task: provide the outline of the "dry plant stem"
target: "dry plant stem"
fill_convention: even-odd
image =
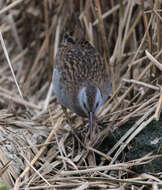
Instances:
[[[129,6],[128,4],[128,9],[127,20],[125,29],[124,34],[124,38],[123,36],[121,51],[121,56],[124,52],[124,50],[126,42],[128,31],[128,30],[130,23],[132,13],[133,7],[133,1],[130,1],[128,2]]]
[[[150,102],[152,102],[152,99],[142,105],[140,104],[142,106],[139,107],[135,110],[129,114],[127,115],[123,118],[117,123],[113,126],[114,128],[115,129],[121,126],[128,121],[129,121],[130,118],[134,116],[134,115],[138,113],[138,111],[142,110],[142,108],[143,110],[146,105],[149,105]],[[109,125],[102,133],[101,131],[101,136],[102,136],[107,133],[108,130],[109,132]],[[155,99],[154,96],[153,99]],[[111,124],[110,125],[111,127]]]
[[[158,21],[162,21],[162,18],[157,11],[158,10],[153,9],[155,10],[153,10],[156,15],[157,16],[159,20],[158,19],[157,23],[160,27],[160,22]],[[158,36],[158,38],[159,38],[159,37]],[[158,41],[159,41],[159,40],[158,39]]]
[[[149,126],[147,125],[151,123],[150,122],[154,120],[154,116],[155,115],[151,116],[148,120],[144,122],[143,120],[143,122],[130,136],[125,142],[126,143],[121,144],[121,146],[115,154],[115,155],[110,163],[111,164],[115,162],[117,158],[120,154],[130,142],[134,137],[138,134],[147,126]],[[153,112],[155,108],[155,105],[153,108],[149,110],[149,112]],[[124,139],[124,136],[123,137]]]
[[[132,117],[134,116],[132,115],[134,115],[147,106],[151,103],[157,98],[159,97],[159,93],[158,95],[156,95],[152,98],[144,103],[135,110],[126,116],[117,123],[115,124],[114,128],[115,128],[119,127],[125,123]],[[106,133],[106,128],[105,131]],[[104,135],[104,130],[103,133]]]
[[[115,68],[116,62],[120,62],[121,56],[121,52],[122,48],[121,50],[122,42],[122,35],[125,24],[126,18],[126,16],[123,19],[123,17],[120,13],[120,18],[119,18],[120,20],[118,30],[118,34],[115,46],[113,53],[113,54],[110,59],[110,72],[111,76],[112,90],[114,92],[116,88],[117,85],[116,84],[119,80],[120,79],[115,76],[115,70],[120,70],[119,68],[119,64],[117,64],[116,69]],[[130,2],[129,2],[127,6],[127,8],[125,12],[125,16],[126,14],[127,16],[128,9]],[[120,11],[122,6],[120,4]],[[121,0],[120,3],[122,3]],[[117,75],[118,77],[120,76],[118,75]]]
[[[119,92],[122,86],[121,82],[119,85],[119,86],[112,95],[103,106],[101,109],[100,111],[99,109],[99,114],[101,114],[105,108],[105,106],[106,108],[109,104],[115,97]]]
[[[162,181],[156,177],[150,174],[141,174],[141,177],[146,179],[146,178],[154,180],[154,181],[162,183]]]
[[[108,175],[102,173],[101,175],[105,176],[107,180],[109,180],[113,182],[118,182],[116,181],[123,183],[129,183],[141,185],[147,185],[152,186],[153,182],[151,182],[143,181],[143,180],[150,179],[150,175],[148,178],[148,176],[146,177],[142,177],[142,179],[141,178],[139,179],[140,178],[125,179],[117,179],[110,176],[106,176]],[[162,182],[160,181],[161,182],[157,182],[159,187],[162,186]]]
[[[22,47],[21,41],[19,36],[18,33],[18,29],[17,29],[15,21],[14,21],[12,13],[10,13],[8,17],[9,22],[11,26],[11,30],[13,35],[18,47],[19,51],[22,51],[23,48]]]
[[[92,26],[91,28],[88,26],[91,26],[89,22],[89,25],[87,19],[85,16],[86,15],[83,15],[83,19],[86,29],[86,33],[88,37],[88,39],[92,45],[94,45],[93,38]]]
[[[12,167],[12,164],[9,165],[11,166],[7,168],[7,169],[3,174],[3,178],[4,180],[6,176],[8,180],[9,179],[11,175],[12,176],[18,177],[17,176],[16,170],[15,172],[13,165]],[[7,164],[9,160],[6,155],[2,148],[2,146],[0,146],[0,155],[1,167],[3,163],[3,167],[7,167],[6,163]],[[9,183],[12,184],[13,187],[14,182]],[[2,170],[3,172],[3,168],[1,168]],[[7,179],[6,182],[8,181]],[[13,160],[12,161],[13,163]]]
[[[50,172],[52,172],[54,167],[56,167],[56,165],[53,167],[48,168],[50,167],[48,167],[50,162],[52,162],[53,158],[52,155],[51,157],[46,159],[46,162],[40,167],[38,171],[40,172],[44,172],[40,174],[42,174],[42,176],[44,176]],[[39,178],[39,176],[35,173],[34,172],[32,176],[28,181],[28,179],[25,181],[23,181],[23,184],[27,183],[28,185],[29,188],[31,183],[32,184],[34,180],[38,180]],[[51,184],[50,182],[54,181],[49,179],[48,178],[48,182]],[[60,164],[58,161],[58,165],[63,163],[60,162]],[[56,155],[58,155],[57,153]]]
[[[119,183],[130,184],[137,185],[152,186],[153,184],[153,182],[139,180],[137,179],[138,180],[132,179],[116,179],[112,177],[108,178],[103,178],[103,177],[98,178],[90,177],[92,178],[82,177],[83,180],[88,180],[99,181],[97,182],[88,182],[89,186],[90,187],[94,188],[98,187],[98,189],[100,189],[100,186],[99,187],[97,185],[102,185],[101,188],[103,188],[103,184],[108,185],[104,188],[108,188],[109,190],[109,186],[110,182],[113,183]],[[56,185],[51,185],[50,188],[64,189],[77,187],[81,185],[85,184],[85,182],[71,183],[64,182],[66,183],[62,184]],[[30,187],[30,190],[35,190],[39,189],[37,190],[44,189],[49,189],[49,186],[41,185],[40,186],[32,187]],[[156,182],[154,182],[158,187],[162,187],[162,183]],[[69,179],[68,177],[67,179]]]
[[[109,179],[115,179],[116,181],[116,178],[111,176],[112,175],[109,175],[102,173],[98,171],[97,174],[101,176],[100,177],[88,176],[82,176],[82,178],[79,176],[67,176],[66,178],[59,176],[58,177],[53,179],[49,179],[49,182],[58,182],[58,181],[62,182],[66,181],[65,182],[68,180],[69,181],[75,180],[75,181],[79,180],[80,181],[79,179],[87,180],[89,179],[91,181],[105,182]],[[140,174],[142,175],[138,175],[138,177],[134,177],[129,179],[132,180],[141,180],[152,179],[158,182],[162,183],[162,181],[155,177],[151,175],[147,174]],[[152,159],[159,158],[160,157],[154,156]],[[151,159],[151,158],[153,156],[148,156],[147,159]],[[141,160],[147,160],[145,159],[147,158],[143,159]],[[131,172],[133,171],[128,170]],[[137,162],[137,160],[134,161]],[[135,171],[134,173],[136,174]]]
[[[44,0],[43,5],[44,5],[44,9],[45,23],[45,29],[46,27],[45,33],[45,37],[47,40],[47,50],[49,50],[49,24],[48,11],[48,1],[46,0]]]
[[[18,55],[13,58],[12,63],[12,64],[16,64],[16,62],[20,60],[22,58],[23,60],[23,58],[27,53],[29,50],[29,48],[25,48],[25,49],[21,51]],[[34,40],[31,44],[31,48],[32,47],[35,45],[35,41]]]
[[[54,50],[54,58],[55,58],[57,53],[60,39],[60,34],[61,20],[62,20],[61,17],[58,19],[58,23],[56,29],[55,37]]]
[[[118,155],[120,154],[123,149],[124,151],[124,148],[128,145],[125,143],[122,142],[124,142],[127,137],[128,139],[128,136],[132,134],[141,123],[153,112],[156,106],[155,106],[141,118],[129,129],[127,133],[123,136],[122,137],[112,148],[112,149],[106,154],[110,156],[120,145],[122,146],[122,150],[121,151],[117,150],[119,151]],[[145,105],[143,105],[133,112],[138,112],[138,110],[144,106],[145,106],[149,103],[147,102],[146,101]],[[103,161],[99,164],[102,165],[104,164],[104,161]],[[128,117],[131,117],[130,113]],[[127,120],[126,121],[128,120],[124,118],[123,120]],[[123,144],[125,145],[123,146],[122,144]]]
[[[132,84],[129,88],[122,96],[119,101],[111,110],[111,112],[114,112],[117,108],[122,102],[124,99],[133,88],[134,86],[134,84]],[[149,64],[138,77],[137,79],[138,81],[142,79],[142,78],[145,74],[151,67],[153,64],[154,63],[149,63]],[[156,57],[156,59],[162,54],[162,50],[161,50]]]
[[[140,11],[133,24],[130,28],[127,34],[125,42],[126,41],[127,42],[133,32],[135,28],[139,22],[143,13],[144,12]]]
[[[59,118],[55,124],[53,122],[51,118],[52,125],[53,123],[53,128],[45,142],[45,144],[49,143],[53,137],[60,126],[62,122],[62,118]],[[30,169],[30,166],[27,166],[23,172],[22,174],[21,172],[21,174],[16,181],[15,185],[14,190],[18,190],[20,185],[20,181],[26,174]],[[31,162],[30,165],[31,163],[32,167],[39,158],[44,151],[45,151],[46,147],[47,146],[43,146],[40,150],[35,156]]]
[[[105,52],[104,53],[106,61],[108,62],[109,56],[109,49],[106,38],[105,29],[103,20],[101,10],[100,1],[99,0],[95,0],[95,2],[97,9],[97,13],[99,14],[97,14],[99,22],[99,29],[101,33],[103,44],[104,42]]]
[[[12,161],[8,161],[6,164],[5,163],[1,169],[0,167],[0,175],[1,177],[6,170],[7,170],[10,165]]]
[[[121,163],[113,164],[109,165],[96,167],[92,168],[85,169],[73,171],[62,171],[58,174],[62,176],[78,175],[90,173],[95,172],[101,171],[118,170],[125,170],[133,166],[145,164],[143,163],[148,162],[152,160],[153,159],[157,158],[161,158],[162,156],[162,155],[158,155],[152,156],[148,155],[146,156],[145,156],[139,159],[130,161],[131,162]]]
[[[107,166],[103,166],[86,169],[73,171],[62,171],[61,170],[60,175],[64,176],[73,175],[79,175],[95,172],[99,171],[103,171],[107,170],[105,171],[114,170],[125,170],[125,169],[130,167],[134,165],[134,163],[130,164],[131,163],[127,164],[129,163],[118,163],[120,164],[116,164]]]
[[[8,63],[12,73],[15,83],[18,89],[20,95],[23,100],[23,96],[19,86],[17,82],[15,74],[12,67],[11,61],[10,61],[8,53],[3,39],[1,31],[0,32],[0,39],[4,53],[6,57]]]
[[[1,90],[0,95],[0,97],[4,97],[6,99],[10,101],[12,100],[12,101],[21,105],[29,107],[34,109],[41,110],[41,107],[31,103],[32,102],[27,102],[27,101],[19,97],[15,97],[13,96],[17,96],[13,94],[9,91],[5,89],[0,87],[0,92]]]
[[[140,102],[139,104],[128,107],[121,110],[115,111],[117,112],[109,113],[108,112],[108,116],[112,116],[116,114],[123,113],[121,112],[129,111],[133,109],[138,108],[141,104]],[[103,117],[102,119],[104,119]]]
[[[93,148],[88,146],[87,149],[88,149],[94,152],[103,157],[107,160],[111,161],[113,159],[111,157]]]
[[[151,62],[154,63],[157,68],[161,71],[162,71],[162,64],[158,61],[146,50],[146,52],[145,50],[146,55]]]
[[[143,11],[143,19],[145,30],[146,31],[147,31],[148,21],[147,20],[146,13],[144,11],[144,7],[142,7]],[[149,52],[150,50],[150,53],[152,49],[151,46],[151,41],[150,37],[149,32],[146,32],[147,39],[146,37],[148,45]]]
[[[142,40],[137,50],[135,55],[133,56],[132,63],[131,62],[130,66],[128,70],[128,74],[130,69],[131,69],[131,65],[132,66],[140,51],[145,41],[147,34],[149,31],[151,24],[153,20],[154,16],[155,15],[151,14],[151,17],[147,26],[147,28]]]
[[[77,187],[85,183],[86,182],[75,183],[71,182],[73,183],[66,182],[65,184],[54,185],[50,185],[50,187],[45,185],[38,185],[34,187],[30,187],[30,190],[38,190],[43,189],[43,190],[47,189],[48,190],[49,188],[53,190],[60,189],[65,189],[69,188],[69,189]],[[89,185],[93,185],[96,186],[96,184],[101,184],[98,182],[91,182],[93,183],[89,183]],[[21,187],[20,190],[22,189]]]
[[[39,173],[40,172],[36,170],[33,166],[32,164],[31,166],[31,164],[26,157],[22,154],[21,155],[27,163],[35,172],[39,177],[43,179],[45,183],[47,183],[50,187],[50,183]]]
[[[160,50],[162,41],[161,38],[161,25],[160,20],[162,23],[162,18],[157,11],[157,9],[160,9],[162,1],[156,0],[155,3],[155,5],[153,11],[155,13],[156,17],[157,24],[156,22],[157,26],[156,25],[157,29],[157,34],[156,32],[157,40],[157,48],[159,52]]]
[[[61,159],[62,159],[65,170],[67,170],[67,166],[64,158],[62,148],[60,147],[62,147],[59,142],[57,136],[56,132],[55,135],[55,136],[57,144],[61,157]]]
[[[62,159],[64,163],[65,162],[64,164],[66,164],[66,162],[70,165],[73,166],[73,168],[75,168],[75,170],[78,170],[78,167],[74,164],[74,162],[70,159],[68,157],[64,157],[64,156],[58,156],[59,159]],[[67,166],[64,166],[65,170],[67,170]],[[67,161],[65,162],[65,161]]]
[[[37,72],[37,66],[41,57],[42,57],[42,54],[44,54],[46,48],[48,43],[48,38],[44,38],[46,39],[44,40],[42,45],[34,61],[34,64],[33,64],[29,74],[28,76],[30,76],[32,72],[32,75],[36,75],[37,73],[38,72],[35,73],[36,70]],[[57,23],[54,21],[56,20],[54,20],[50,28],[49,29],[49,34],[47,35],[51,35],[51,34],[56,26]],[[29,84],[28,82],[27,86],[27,88]],[[29,78],[27,80],[31,81],[29,79]]]
[[[162,182],[161,181],[159,182],[154,179],[155,181],[156,182],[144,181],[145,180],[150,179],[150,176],[146,177],[141,176],[141,178],[122,179],[117,179],[113,177],[107,175],[103,175],[103,173],[100,174],[104,176],[105,177],[82,177],[82,178],[84,181],[83,182],[81,181],[80,183],[80,177],[66,177],[66,181],[65,182],[65,178],[58,178],[58,182],[62,181],[66,184],[55,185],[51,185],[50,187],[53,188],[70,188],[75,187],[81,185],[85,183],[85,181],[89,180],[91,182],[88,182],[89,186],[94,184],[95,188],[97,184],[108,184],[110,182],[114,183],[116,182],[120,183],[124,183],[140,185],[151,186],[155,183],[160,187],[162,186]],[[32,187],[30,187],[31,190],[42,189],[49,189],[49,187],[49,186],[42,185],[44,186]],[[68,183],[67,185],[67,180],[77,180],[77,183]],[[57,181],[55,180],[54,182],[56,183]]]
[[[26,0],[15,0],[15,1],[6,7],[4,8],[0,11],[0,15],[4,14],[5,13],[16,6]]]
[[[86,189],[90,186],[89,182],[86,182],[84,183],[75,189],[73,190],[82,190]]]
[[[149,179],[151,179],[156,182],[162,183],[162,181],[158,179],[158,178],[148,174],[140,174],[142,175],[138,175],[138,177],[135,177],[128,180],[130,180],[135,181],[133,180],[137,181],[135,180],[140,181],[141,181],[142,184],[142,181]],[[99,175],[100,173],[100,175],[109,179],[110,178],[111,179],[115,179],[116,181],[116,178],[111,177],[111,176],[104,173],[98,172]],[[129,170],[128,171],[129,173],[137,175],[138,174]],[[154,159],[156,158],[155,156]],[[125,180],[124,178],[123,180]]]
[[[113,54],[110,58],[109,62],[110,68],[111,83],[112,85],[112,92],[114,92],[116,88],[116,81],[115,72],[115,68],[114,70],[115,66],[116,60],[120,51],[121,37],[121,32],[119,32],[117,41],[114,49]],[[122,26],[120,23],[119,27],[122,28]],[[120,28],[119,31],[121,31]]]
[[[111,7],[113,8],[109,10],[102,15],[102,19],[104,19],[111,15],[112,14],[120,8],[120,5],[119,4],[115,5],[114,7]],[[98,20],[97,18],[93,23],[93,26],[97,25],[99,21]]]
[[[156,121],[158,121],[161,113],[162,105],[162,90],[160,91],[160,95],[159,102],[158,100],[157,106],[154,117],[155,117]]]
[[[162,40],[160,36],[161,36],[161,27],[160,29],[161,23],[159,22],[162,22],[162,17],[159,17],[161,16],[157,13],[158,12],[154,10],[154,11],[157,16],[157,39],[158,47],[158,51],[160,51]]]
[[[145,57],[140,58],[135,61],[134,62],[133,64],[132,62],[132,66],[142,63],[143,61],[147,59],[147,56],[143,56]]]
[[[124,82],[137,84],[154,90],[159,90],[159,87],[157,87],[153,85],[151,85],[147,83],[135,80],[131,79],[132,80],[124,79],[123,80]]]
[[[48,90],[46,98],[44,103],[43,110],[44,111],[46,111],[48,107],[52,93],[53,88],[52,81]]]

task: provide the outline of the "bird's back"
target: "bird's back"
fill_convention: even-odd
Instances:
[[[67,89],[68,88],[73,85],[77,89],[79,88],[86,83],[89,82],[99,87],[100,90],[103,91],[105,87],[104,88],[105,84],[108,84],[109,79],[107,70],[106,65],[104,61],[100,55],[96,50],[88,41],[82,40],[75,42],[74,42],[72,38],[68,38],[68,41],[62,43],[58,51],[58,53],[56,57],[55,68],[57,68],[62,75],[64,81],[65,81]]]

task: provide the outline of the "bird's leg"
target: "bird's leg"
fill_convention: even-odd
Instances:
[[[77,140],[79,145],[79,143],[84,147],[85,147],[83,143],[81,141],[78,136],[75,132],[72,127],[72,122],[67,111],[67,108],[62,105],[61,105],[66,118],[69,125],[71,129],[72,133]]]

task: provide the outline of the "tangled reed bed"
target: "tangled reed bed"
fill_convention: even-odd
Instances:
[[[122,162],[118,157],[128,145],[130,141],[154,120],[159,120],[161,111],[162,95],[161,89],[162,77],[162,67],[160,63],[162,59],[162,37],[161,30],[162,26],[161,5],[161,0],[151,1],[121,1],[101,1],[97,0],[93,1],[59,0],[52,1],[48,0],[41,1],[17,0],[13,1],[1,1],[0,6],[1,39],[0,60],[0,175],[10,189],[120,189],[143,188],[151,186],[155,190],[162,186],[160,173],[148,174],[139,174],[130,169],[136,165],[141,165],[154,159],[161,158],[162,155],[155,155],[149,154],[135,160]],[[88,143],[84,137],[87,129],[87,124],[83,123],[82,119],[69,111],[73,126],[68,125],[62,110],[51,90],[52,70],[56,53],[61,39],[64,32],[68,32],[75,36],[83,36],[91,42],[107,61],[110,73],[112,86],[111,96],[98,114],[98,122],[101,127],[92,142]],[[102,146],[103,141],[109,133],[129,122],[134,120],[134,123],[121,139],[107,152],[102,152],[97,148]],[[7,61],[5,54],[5,47],[11,61],[11,67]],[[1,41],[5,40],[5,46]]]

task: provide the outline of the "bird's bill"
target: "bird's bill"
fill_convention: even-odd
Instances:
[[[89,117],[90,125],[90,140],[92,138],[93,126],[93,112],[90,112],[89,115],[90,119]]]

